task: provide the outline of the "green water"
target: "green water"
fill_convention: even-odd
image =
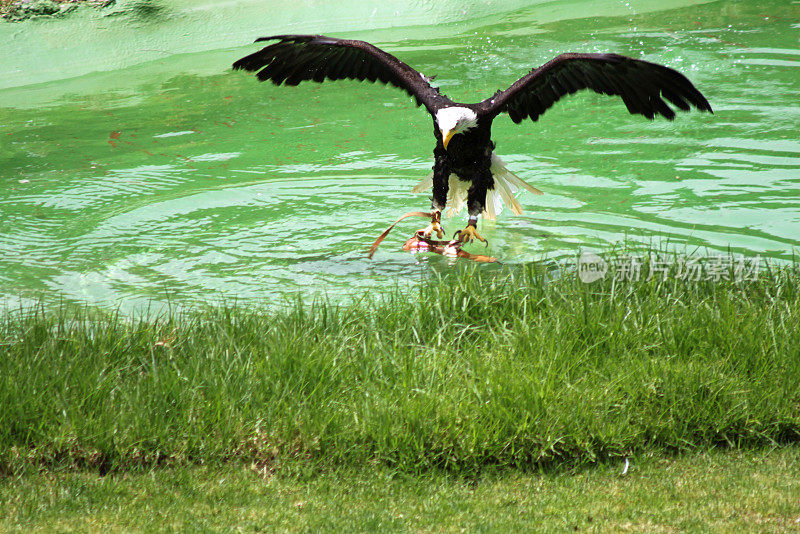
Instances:
[[[408,221],[391,235],[371,262],[363,257],[371,241],[401,213],[430,207],[427,195],[412,195],[409,190],[430,170],[432,145],[430,118],[399,90],[376,85],[341,82],[288,88],[259,84],[248,74],[228,71],[231,62],[257,47],[246,44],[259,35],[292,32],[326,32],[375,42],[435,79],[444,92],[460,101],[478,101],[562,51],[612,51],[667,64],[684,72],[707,96],[716,114],[683,113],[672,123],[629,116],[620,101],[585,93],[562,100],[537,123],[514,124],[501,117],[493,126],[497,151],[513,171],[546,193],[519,197],[526,213],[516,218],[506,211],[496,223],[481,226],[492,254],[510,263],[565,257],[623,239],[664,242],[789,259],[800,235],[800,45],[800,4],[788,1],[611,1],[521,2],[490,8],[481,3],[420,2],[411,11],[402,2],[331,7],[332,3],[304,2],[287,11],[285,2],[229,1],[204,4],[176,0],[140,9],[142,4],[119,2],[112,13],[83,8],[64,18],[0,24],[0,255],[0,300],[11,306],[42,296],[128,308],[155,302],[189,303],[217,299],[278,303],[288,295],[325,293],[335,298],[356,288],[382,287],[452,269],[446,258],[405,254],[399,245],[422,221]],[[444,222],[450,233],[463,226],[464,217]]]

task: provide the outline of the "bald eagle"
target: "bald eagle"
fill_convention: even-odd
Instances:
[[[504,90],[499,90],[491,97],[475,104],[455,103],[430,84],[431,79],[376,46],[363,41],[341,39],[317,35],[280,35],[260,38],[256,42],[275,41],[258,51],[234,62],[233,68],[256,72],[258,80],[294,86],[302,82],[347,79],[378,81],[403,89],[430,113],[433,119],[435,140],[433,172],[413,190],[420,191],[433,186],[431,223],[418,233],[427,238],[434,233],[442,239],[441,212],[447,208],[449,213],[458,212],[465,202],[469,216],[466,228],[455,233],[459,241],[485,240],[476,230],[478,217],[493,218],[505,202],[514,213],[522,213],[514,193],[523,188],[535,193],[542,193],[509,172],[493,151],[495,146],[491,138],[492,121],[502,113],[507,113],[513,122],[519,123],[526,118],[535,121],[561,97],[583,89],[621,97],[629,112],[652,119],[658,114],[672,121],[676,114],[666,101],[686,112],[693,106],[701,111],[713,112],[706,99],[684,75],[665,66],[610,53],[565,53],[534,69]]]

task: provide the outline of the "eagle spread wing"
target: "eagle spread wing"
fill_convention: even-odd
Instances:
[[[480,109],[488,115],[495,116],[505,111],[516,124],[529,117],[534,121],[562,97],[582,89],[589,89],[602,94],[620,96],[631,114],[640,114],[650,119],[659,114],[672,121],[676,114],[665,100],[682,110],[687,111],[691,105],[702,111],[713,112],[708,102],[686,77],[674,70],[664,66],[615,54],[571,53],[560,55],[521,78],[505,91],[499,91],[491,98],[479,103]]]
[[[232,68],[258,72],[257,76],[261,81],[270,80],[275,84],[297,85],[302,81],[323,82],[326,78],[330,80],[350,79],[378,81],[398,87],[413,97],[418,105],[423,105],[432,112],[449,102],[422,74],[390,54],[364,41],[340,39],[316,35],[280,35],[260,38],[255,42],[278,41],[235,62]]]

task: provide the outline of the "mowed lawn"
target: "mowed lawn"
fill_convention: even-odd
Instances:
[[[624,463],[606,463],[585,469],[527,473],[516,471],[465,478],[440,472],[411,475],[366,467],[301,476],[267,476],[248,466],[184,467],[103,476],[90,472],[45,473],[3,480],[0,485],[0,531],[112,532],[116,531],[325,532],[574,532],[795,532],[800,530],[800,450],[797,446],[753,451],[720,451],[688,454],[676,458],[655,456],[634,459],[623,476]]]

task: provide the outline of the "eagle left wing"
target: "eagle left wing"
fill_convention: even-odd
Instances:
[[[685,76],[675,70],[661,65],[616,54],[570,53],[560,55],[521,78],[505,91],[500,91],[478,105],[482,112],[493,117],[505,111],[516,124],[529,117],[534,121],[562,97],[582,89],[590,89],[597,93],[620,96],[631,114],[640,114],[652,120],[658,114],[672,121],[676,114],[665,100],[682,110],[687,111],[693,106],[701,111],[713,112],[706,99]]]

